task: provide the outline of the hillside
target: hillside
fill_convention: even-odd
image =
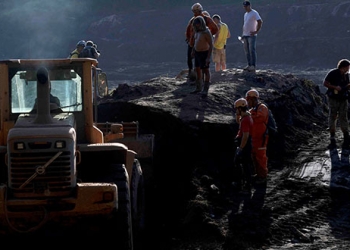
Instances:
[[[265,23],[258,39],[258,69],[256,75],[241,72],[245,62],[242,46],[235,36],[240,35],[244,12],[240,1],[204,1],[203,5],[210,14],[218,13],[229,26],[232,34],[227,46],[228,71],[212,74],[212,84],[207,98],[189,94],[193,87],[182,77],[174,78],[180,71],[186,68],[186,45],[184,39],[184,30],[191,15],[191,4],[184,1],[126,1],[101,1],[45,1],[41,0],[27,1],[15,0],[1,3],[0,30],[2,31],[0,58],[65,58],[80,39],[94,40],[102,54],[98,64],[108,73],[110,82],[118,86],[98,104],[100,122],[139,121],[141,133],[155,133],[154,162],[142,164],[146,181],[146,228],[141,249],[172,250],[205,249],[209,250],[296,249],[350,249],[350,236],[349,165],[335,164],[328,149],[327,115],[328,111],[327,102],[319,81],[328,69],[335,67],[340,58],[348,57],[350,38],[348,23],[350,19],[350,2],[338,0],[284,0],[278,1],[254,0],[252,7],[259,11]],[[255,186],[251,195],[240,194],[230,185],[235,178],[233,167],[234,139],[238,126],[234,121],[233,102],[252,87],[257,89],[274,114],[279,128],[279,136],[271,139],[269,146],[269,178],[266,186]],[[78,233],[69,237],[77,243],[104,244],[107,239],[77,237]],[[122,84],[133,79],[134,85]],[[340,147],[335,156],[341,156]],[[339,145],[342,137],[337,133]]]
[[[184,1],[165,1],[161,3],[154,1],[132,1],[132,6],[127,6],[121,1],[103,1],[98,3],[88,0],[84,2],[83,6],[77,1],[72,1],[68,3],[60,1],[51,2],[40,0],[32,1],[21,4],[20,0],[2,3],[3,12],[0,18],[0,29],[2,33],[0,44],[3,49],[0,53],[2,59],[15,58],[66,57],[80,39],[94,40],[101,52],[100,65],[108,71],[115,74],[122,73],[128,66],[150,64],[148,71],[152,71],[152,64],[179,63],[179,68],[165,68],[165,73],[177,72],[186,67],[186,45],[184,39],[184,32],[188,21],[192,14],[190,9],[192,4]],[[267,65],[276,65],[283,69],[312,69],[334,67],[340,58],[348,56],[350,36],[347,24],[350,17],[349,10],[350,5],[349,1],[334,0],[308,1],[295,0],[291,1],[275,1],[257,0],[252,2],[252,7],[259,11],[264,21],[263,27],[258,38],[258,64],[263,68]],[[229,26],[233,37],[228,40],[227,55],[229,67],[237,67],[244,66],[245,62],[242,46],[236,38],[241,32],[244,11],[240,2],[220,1],[214,4],[210,1],[202,1],[203,6],[211,15],[218,13]],[[38,15],[38,7],[46,10]],[[133,74],[126,76],[132,78]]]

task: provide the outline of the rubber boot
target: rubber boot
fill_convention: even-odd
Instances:
[[[196,74],[193,70],[189,70],[187,77],[187,83],[190,85],[195,85],[196,78],[197,78]]]
[[[196,89],[190,93],[192,93],[192,94],[201,92],[203,83],[203,80],[196,80]]]
[[[350,138],[349,133],[344,133],[343,144],[342,143],[342,148],[345,149],[349,150],[350,148]]]
[[[210,82],[204,82],[204,87],[201,93],[203,96],[207,96],[210,84]]]
[[[330,144],[328,145],[328,149],[332,150],[337,148],[335,137],[331,136],[333,137],[330,137]]]

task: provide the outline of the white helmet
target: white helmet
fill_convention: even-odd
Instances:
[[[237,100],[236,100],[234,104],[234,108],[245,107],[247,107],[247,103],[246,99],[242,98],[241,98]]]
[[[192,11],[201,11],[199,12],[203,11],[203,8],[201,4],[199,3],[195,3],[192,7],[192,9],[191,7]]]
[[[259,98],[259,93],[256,89],[252,89],[250,90],[246,93],[246,97],[254,97]]]
[[[76,47],[82,46],[80,47],[85,47],[86,42],[84,41],[86,40],[81,40],[77,43]]]

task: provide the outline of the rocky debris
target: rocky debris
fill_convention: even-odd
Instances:
[[[321,92],[318,86],[310,80],[296,77],[292,74],[285,74],[277,73],[271,70],[257,70],[256,74],[247,73],[242,70],[233,68],[220,73],[213,72],[208,96],[202,99],[201,95],[189,94],[194,87],[186,78],[177,76],[176,78],[160,77],[149,80],[133,86],[122,84],[101,102],[99,116],[100,120],[124,120],[126,115],[130,117],[130,113],[120,112],[117,106],[132,108],[134,119],[152,119],[156,124],[159,120],[154,116],[146,118],[140,115],[135,109],[142,110],[147,109],[147,111],[156,115],[160,113],[179,120],[183,123],[191,126],[196,123],[197,129],[207,125],[230,126],[234,124],[233,118],[234,113],[233,106],[234,101],[240,97],[244,97],[246,92],[253,87],[259,91],[262,101],[266,103],[272,111],[279,128],[279,141],[286,143],[286,150],[293,150],[293,144],[307,140],[312,136],[311,132],[318,129],[324,129],[328,110],[325,97]],[[294,130],[302,129],[304,133],[300,137]],[[104,107],[113,106],[112,111],[104,112]]]
[[[157,77],[132,86],[120,85],[107,97],[102,99],[98,107],[99,121],[139,121],[141,132],[155,134],[154,162],[152,166],[143,166],[146,177],[146,192],[148,199],[149,244],[155,249],[194,249],[204,247],[210,249],[279,249],[296,245],[301,249],[309,249],[310,244],[316,248],[343,244],[342,238],[350,237],[349,233],[345,233],[339,238],[330,231],[349,232],[350,222],[345,215],[350,209],[348,199],[341,198],[348,193],[335,195],[331,189],[313,178],[306,179],[294,178],[292,169],[301,168],[315,157],[322,157],[327,146],[328,136],[326,129],[328,111],[326,98],[314,82],[294,75],[277,73],[271,70],[257,70],[256,74],[248,73],[234,67],[224,72],[212,73],[212,79],[208,95],[204,97],[199,94],[190,94],[194,87],[186,78]],[[267,104],[274,114],[279,130],[278,136],[271,138],[268,148],[269,164],[269,174],[267,183],[254,186],[251,194],[237,193],[231,184],[234,178],[233,166],[234,138],[239,128],[233,119],[234,115],[233,104],[236,99],[244,96],[247,90],[255,87],[259,92],[262,100]],[[164,240],[154,245],[155,236]]]

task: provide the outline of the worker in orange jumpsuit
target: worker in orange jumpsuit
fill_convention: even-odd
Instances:
[[[252,141],[251,137],[253,126],[253,121],[250,114],[248,110],[248,104],[245,98],[240,98],[234,103],[234,107],[236,110],[236,121],[239,125],[239,129],[235,138],[235,141],[237,145],[234,162],[235,162],[235,167],[238,171],[239,178],[238,182],[233,183],[236,187],[242,191],[249,193],[251,192],[252,182],[253,163],[252,160]]]
[[[261,184],[266,183],[267,176],[268,172],[267,164],[268,158],[266,152],[267,152],[268,136],[267,130],[268,114],[268,107],[259,100],[259,92],[255,89],[250,89],[246,94],[246,99],[248,103],[250,113],[253,120],[252,145],[252,157],[255,168],[256,175],[256,179],[255,184]]]

